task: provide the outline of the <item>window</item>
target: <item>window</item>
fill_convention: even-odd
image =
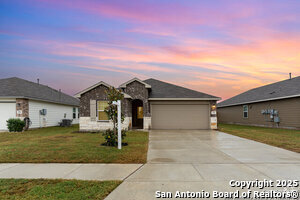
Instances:
[[[143,119],[143,107],[137,107],[137,118],[139,119]]]
[[[244,105],[243,108],[243,118],[248,118],[248,105]]]
[[[105,112],[105,108],[109,107],[108,106],[108,101],[98,101],[97,104],[97,110],[98,120],[99,120],[103,121],[102,120],[106,121],[109,120],[107,113]]]
[[[73,119],[76,119],[76,108],[74,106],[73,111]]]

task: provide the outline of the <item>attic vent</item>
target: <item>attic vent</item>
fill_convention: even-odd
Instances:
[[[276,92],[274,91],[272,92],[268,93],[270,94],[274,94]]]

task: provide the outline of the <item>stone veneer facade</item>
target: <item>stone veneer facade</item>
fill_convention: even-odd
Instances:
[[[113,128],[113,123],[110,121],[101,121],[93,120],[90,115],[90,100],[97,100],[95,101],[103,100],[107,100],[106,90],[109,88],[104,85],[100,85],[81,95],[80,100],[80,131],[93,131],[104,130]],[[149,129],[151,126],[151,118],[148,99],[148,91],[142,83],[135,81],[127,85],[128,86],[122,90],[133,98],[131,99],[125,98],[122,102],[122,113],[124,113],[125,118],[122,124],[122,129],[132,129],[132,99],[139,99],[143,101],[144,113],[144,129]]]
[[[98,101],[99,100],[108,100],[107,97],[106,92],[108,88],[106,86],[102,85],[99,86],[81,95],[80,100],[80,108],[79,106],[80,112],[80,117],[90,117],[90,99]],[[129,99],[124,99],[122,102],[122,113],[124,113],[125,117],[131,117],[131,103]]]
[[[22,118],[22,119],[26,117],[29,117],[29,100],[27,99],[18,99],[17,97],[16,102],[16,117]],[[21,114],[18,114],[18,112],[21,112]]]
[[[144,116],[143,121],[143,129],[147,130],[151,128],[151,122],[150,105],[148,100],[149,96],[149,91],[145,86],[145,85],[137,81],[134,81],[125,86],[127,87],[123,89],[124,92],[132,97],[132,100],[138,99],[142,101],[143,103],[143,112]],[[130,111],[131,113],[131,110]]]

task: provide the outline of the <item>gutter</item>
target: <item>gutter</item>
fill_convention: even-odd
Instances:
[[[170,101],[175,100],[217,100],[217,101],[222,99],[218,97],[216,97],[214,98],[149,98],[148,100],[152,101],[156,101],[156,100],[158,101],[163,100],[161,101],[168,100],[172,100]]]
[[[298,94],[296,95],[286,96],[282,97],[272,98],[260,100],[255,101],[251,101],[238,103],[232,104],[222,106],[218,106],[217,104],[217,108],[228,107],[238,105],[248,104],[252,103],[256,103],[275,100],[285,99],[289,98],[300,97],[300,94]]]
[[[61,102],[46,100],[37,98],[33,98],[24,96],[1,96],[0,99],[3,99],[1,98],[5,99],[8,98],[6,99],[11,98],[17,98],[15,99],[20,98],[26,99],[39,101],[52,103],[64,105],[79,107],[79,103],[78,105],[74,104],[69,104]]]

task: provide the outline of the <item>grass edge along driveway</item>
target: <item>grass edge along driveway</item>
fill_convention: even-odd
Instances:
[[[260,127],[243,125],[227,124],[218,124],[218,129],[223,132],[244,138],[267,144],[285,149],[299,153],[300,153],[300,130],[285,129],[275,128]]]
[[[50,127],[31,130],[20,133],[0,133],[0,163],[144,163],[147,161],[148,139],[148,132],[138,131],[128,131],[127,136],[124,141],[128,143],[128,146],[123,146],[121,150],[120,150],[115,147],[109,147],[100,145],[105,142],[101,133],[78,133],[78,124],[71,127]]]
[[[73,200],[89,199],[102,200],[118,186],[122,181],[90,181],[72,180],[50,179],[0,179],[0,199],[33,199],[31,200],[40,199],[50,200],[55,199],[75,199]]]

